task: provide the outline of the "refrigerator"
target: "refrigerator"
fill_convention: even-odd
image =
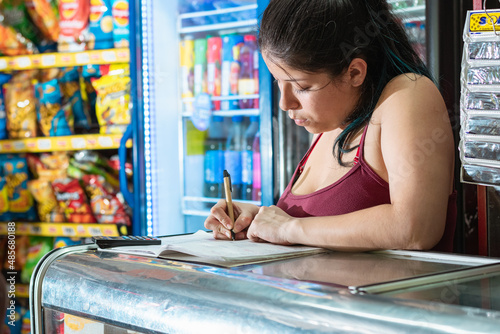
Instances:
[[[135,1],[131,21],[136,23],[131,32],[135,38],[131,48],[132,67],[136,69],[133,88],[135,111],[134,129],[131,133],[137,146],[134,150],[135,180],[133,197],[134,215],[134,234],[165,235],[194,232],[202,228],[211,207],[225,195],[223,188],[223,171],[227,170],[231,176],[233,200],[249,202],[258,205],[272,205],[276,200],[275,183],[276,158],[280,155],[273,149],[273,89],[271,76],[256,48],[256,35],[259,15],[267,5],[267,1],[255,0],[195,1],[151,1]]]

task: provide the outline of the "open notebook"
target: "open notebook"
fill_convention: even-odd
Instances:
[[[325,249],[315,247],[297,246],[284,246],[267,243],[261,243],[253,242],[247,239],[234,241],[218,240],[214,239],[212,234],[201,230],[193,234],[167,237],[161,237],[162,244],[155,246],[125,246],[105,249],[102,251],[108,251],[168,259],[206,264],[210,264],[225,267],[232,267],[256,263],[264,262],[325,252]]]

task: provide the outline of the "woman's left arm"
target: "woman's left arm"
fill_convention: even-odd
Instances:
[[[407,76],[400,76],[388,84],[382,95],[374,116],[380,124],[380,149],[389,184],[391,203],[377,206],[338,216],[299,218],[291,217],[277,207],[262,207],[247,232],[248,238],[283,244],[303,244],[348,251],[383,249],[429,249],[438,243],[443,234],[446,220],[448,198],[453,186],[454,152],[453,134],[445,105],[439,91],[429,79],[422,77],[412,80]]]

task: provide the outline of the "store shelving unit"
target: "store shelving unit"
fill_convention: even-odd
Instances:
[[[124,225],[108,224],[86,224],[64,223],[31,222],[30,222],[28,223],[16,223],[16,235],[25,235],[50,237],[59,236],[66,237],[85,238],[98,235],[109,236],[116,236],[126,234],[126,229]],[[7,231],[8,223],[6,222],[0,222],[0,235],[7,235],[8,229]]]

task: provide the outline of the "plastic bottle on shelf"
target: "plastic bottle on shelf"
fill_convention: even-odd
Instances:
[[[222,36],[222,57],[221,80],[221,96],[229,96],[238,94],[238,79],[240,70],[239,57],[239,50],[243,41],[243,36],[235,34]],[[221,102],[221,109],[224,110],[238,109],[239,105],[237,100],[226,100]]]
[[[252,147],[253,159],[253,173],[252,180],[253,178],[252,189],[252,200],[261,202],[261,165],[260,142],[260,132],[257,132],[254,139]]]
[[[250,123],[244,134],[244,148],[242,152],[241,158],[242,174],[242,199],[247,200],[252,200],[253,171],[253,145],[255,137],[259,129],[259,116],[250,116]]]
[[[244,147],[243,142],[243,116],[232,116],[232,125],[227,141],[226,150],[224,155],[225,163],[225,168],[229,173],[231,177],[232,187],[232,197],[236,199],[241,199],[242,175],[241,160],[242,152]]]
[[[196,96],[202,93],[207,93],[207,39],[203,38],[194,40],[194,85],[194,92],[195,96]]]
[[[194,98],[194,42],[191,37],[187,37],[180,42],[180,55],[181,77],[181,94],[182,98]],[[189,112],[193,111],[193,102],[189,102],[185,104],[185,111]]]
[[[207,54],[207,85],[208,93],[212,96],[221,96],[221,61],[222,37],[209,37],[207,43],[208,47]],[[213,101],[214,110],[220,110],[220,101]]]
[[[256,82],[259,79],[254,77],[255,57],[257,48],[255,35],[244,35],[244,43],[241,48],[239,57],[241,66],[239,75],[238,86],[238,95],[251,95],[255,94],[257,85]],[[254,108],[254,99],[240,99],[239,103],[240,109],[247,109]]]
[[[203,194],[205,197],[220,198],[224,196],[223,189],[223,171],[225,166],[224,161],[224,152],[226,136],[223,121],[225,120],[220,116],[213,116],[208,131],[208,135],[205,141],[204,177],[204,183]]]

